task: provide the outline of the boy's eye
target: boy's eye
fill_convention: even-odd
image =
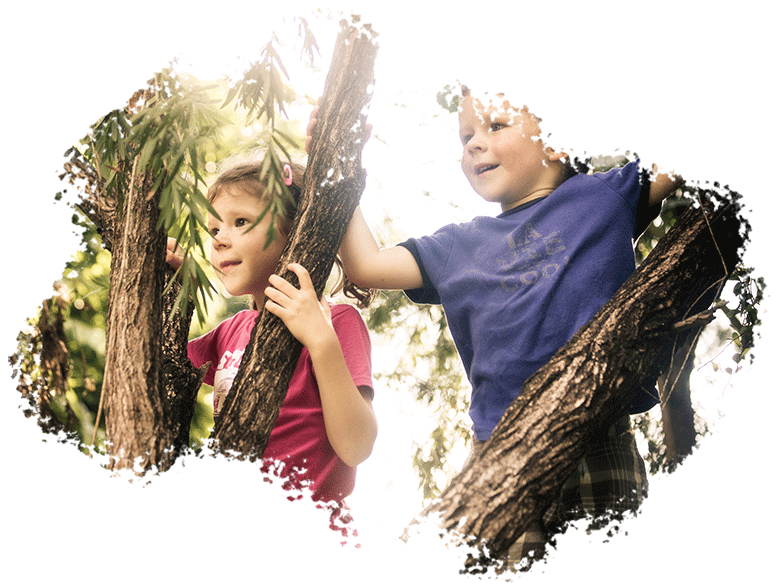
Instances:
[[[473,135],[469,134],[468,134],[461,137],[461,141],[464,146],[470,141]]]
[[[214,237],[218,234],[219,230],[219,229],[214,227],[209,230],[210,235],[213,237]]]
[[[248,220],[244,218],[240,218],[236,220],[235,225],[237,228],[243,227],[249,224]]]
[[[492,122],[490,126],[490,130],[493,132],[498,131],[504,128],[508,125],[498,122]]]

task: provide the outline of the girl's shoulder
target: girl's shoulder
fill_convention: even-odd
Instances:
[[[331,309],[331,319],[336,331],[360,331],[366,333],[367,329],[366,324],[359,310],[351,304],[342,303],[330,305]]]
[[[239,312],[232,316],[225,319],[210,332],[222,339],[229,336],[233,333],[244,330],[250,331],[253,327],[259,314],[256,310],[247,309]]]
[[[340,303],[338,304],[330,304],[332,320],[336,319],[352,319],[363,320],[359,311],[353,305],[345,303]]]
[[[226,327],[232,325],[239,325],[251,321],[255,322],[259,314],[259,311],[250,309],[246,309],[238,312],[232,316],[227,318],[221,322],[217,328]]]

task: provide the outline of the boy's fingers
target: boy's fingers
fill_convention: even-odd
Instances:
[[[312,130],[318,120],[314,118],[313,119],[311,114],[311,118],[308,124],[306,132],[305,145],[305,152],[309,155],[310,148],[312,140]]]

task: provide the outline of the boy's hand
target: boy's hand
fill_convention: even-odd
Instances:
[[[312,130],[315,125],[317,121],[317,117],[319,110],[319,106],[317,106],[311,111],[308,125],[306,131],[305,148],[305,152],[309,155],[310,148],[312,140]],[[318,103],[321,101],[319,99]]]
[[[317,104],[318,104],[311,112],[306,132],[305,147],[305,152],[309,155],[312,138],[312,130],[316,123],[319,110],[320,99],[318,99]],[[363,139],[363,143],[365,144],[371,136],[373,126],[370,124],[366,124]]]
[[[306,269],[297,263],[290,263],[287,268],[298,276],[300,285],[298,289],[281,277],[273,274],[269,279],[271,286],[265,289],[266,300],[265,307],[268,311],[280,318],[295,338],[311,351],[317,346],[338,341],[331,322],[331,310],[328,303],[324,299],[318,300],[310,276]]]

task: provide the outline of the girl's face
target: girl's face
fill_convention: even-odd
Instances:
[[[495,101],[484,103],[470,96],[462,99],[459,114],[459,133],[463,145],[462,168],[464,173],[474,190],[487,201],[501,204],[503,211],[547,194],[557,186],[557,170],[549,163],[561,157],[546,149],[539,138],[540,132],[537,119],[525,109],[518,110],[510,106],[509,102],[500,98]]]
[[[263,302],[265,289],[269,284],[268,279],[274,272],[286,241],[285,237],[275,230],[273,239],[268,245],[267,234],[272,217],[268,212],[255,227],[251,228],[264,211],[266,203],[255,196],[245,192],[236,186],[225,186],[211,203],[221,220],[209,213],[208,228],[212,238],[210,258],[218,276],[229,294],[236,296],[249,294],[253,296],[260,309]]]

